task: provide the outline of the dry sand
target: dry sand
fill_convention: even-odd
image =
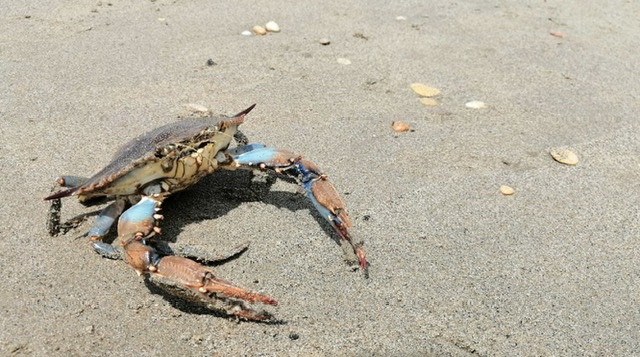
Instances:
[[[640,6],[637,2],[405,1],[238,1],[95,1],[3,2],[0,6],[0,165],[5,178],[0,188],[1,318],[0,355],[86,355],[193,356],[214,355],[397,356],[631,355],[640,353],[639,180]],[[165,204],[164,238],[217,251],[249,239],[252,248],[237,259],[215,268],[222,277],[277,298],[281,304],[269,310],[287,323],[275,325],[233,321],[176,304],[151,291],[127,264],[98,257],[82,235],[92,222],[62,237],[48,237],[45,224],[48,205],[41,201],[59,174],[90,175],[105,165],[119,144],[153,127],[190,115],[187,103],[196,103],[229,115],[257,102],[243,129],[251,140],[302,152],[326,170],[344,195],[355,224],[354,233],[366,240],[371,279],[347,268],[332,234],[290,183],[277,183],[263,201],[214,198],[208,180]],[[409,87],[414,81],[440,88],[437,107],[424,107]],[[579,154],[580,164],[568,167],[552,160],[547,148],[567,145]],[[274,19],[283,31],[265,36],[241,36],[241,31]],[[62,209],[66,218],[88,210],[69,198]],[[390,126],[393,120],[407,120],[416,131],[394,134]],[[466,109],[465,102],[484,100],[486,109]],[[499,194],[500,184],[516,188],[513,196]]]

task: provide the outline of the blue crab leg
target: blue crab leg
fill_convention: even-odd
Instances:
[[[216,277],[211,269],[191,259],[174,255],[162,256],[152,247],[148,244],[151,239],[159,230],[155,224],[156,220],[162,218],[157,213],[162,202],[163,195],[142,196],[139,202],[124,212],[120,217],[118,223],[118,238],[124,251],[124,259],[140,274],[149,275],[153,283],[169,293],[201,304],[216,309],[222,309],[228,314],[254,320],[265,320],[270,319],[271,315],[265,312],[257,312],[246,306],[244,302],[260,302],[265,304],[274,305],[279,304],[276,300],[266,295],[249,291]]]
[[[123,212],[126,202],[126,201],[121,199],[117,199],[116,201],[110,204],[101,211],[98,215],[93,225],[89,231],[88,236],[93,240],[100,240],[104,237],[120,214]]]
[[[57,179],[57,183],[62,187],[76,187],[80,186],[89,180],[89,178],[80,176],[64,175],[66,176],[62,176]]]
[[[345,205],[337,191],[326,175],[322,173],[316,164],[288,150],[271,147],[260,144],[250,144],[231,149],[226,152],[232,156],[239,168],[268,169],[294,178],[304,188],[305,192],[318,212],[331,224],[342,240],[350,245],[357,258],[362,269],[366,269],[367,263],[362,243],[354,241],[349,231],[351,224]]]
[[[91,239],[94,250],[102,256],[113,259],[118,259],[122,257],[122,252],[110,244],[102,242],[102,239],[107,233],[115,221],[121,214],[126,204],[126,201],[122,199],[116,199],[116,201],[110,204],[99,213],[93,225],[89,230],[88,235]]]

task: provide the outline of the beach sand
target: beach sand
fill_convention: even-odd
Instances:
[[[631,355],[640,353],[639,183],[640,163],[640,53],[638,49],[640,4],[634,2],[406,1],[243,1],[156,1],[6,2],[0,5],[0,164],[5,178],[0,186],[0,272],[0,354],[48,356],[228,356],[251,355],[352,356],[462,356]],[[278,299],[278,307],[265,307],[284,324],[241,322],[205,312],[153,292],[128,264],[102,258],[94,252],[85,236],[94,217],[64,236],[49,237],[46,227],[48,204],[43,201],[58,174],[92,175],[106,164],[120,144],[154,127],[194,115],[188,104],[199,104],[218,114],[234,114],[256,102],[242,129],[252,141],[294,150],[317,163],[332,179],[347,204],[354,223],[353,234],[364,240],[370,266],[369,280],[347,266],[335,235],[293,184],[278,181],[261,200],[227,197],[214,186],[238,187],[233,173],[210,178],[164,203],[163,239],[219,252],[247,240],[252,244],[246,253],[214,269],[221,277]],[[436,107],[424,106],[409,85],[420,82],[439,89]],[[548,154],[553,147],[568,147],[578,155],[578,165],[562,165]],[[96,210],[69,198],[62,203],[64,218]],[[240,34],[270,20],[277,22],[282,31],[261,36]],[[407,121],[414,131],[393,132],[392,121]],[[465,102],[483,101],[487,108],[467,109]],[[499,192],[501,184],[516,191],[508,197]]]

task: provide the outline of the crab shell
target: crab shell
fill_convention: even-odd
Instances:
[[[224,116],[193,118],[161,126],[130,141],[117,152],[110,163],[97,173],[80,185],[56,193],[44,199],[54,199],[73,195],[77,195],[81,201],[100,196],[122,196],[142,194],[146,186],[160,182],[163,192],[175,192],[190,186],[206,175],[216,170],[218,166],[233,162],[223,152],[228,148],[245,116],[254,108],[255,104],[232,117]]]

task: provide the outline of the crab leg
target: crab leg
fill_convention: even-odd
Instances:
[[[264,312],[257,312],[246,306],[243,302],[258,302],[271,305],[277,305],[277,301],[266,295],[249,291],[216,277],[211,269],[185,257],[173,256],[160,256],[156,250],[147,244],[153,235],[159,231],[155,224],[155,220],[161,218],[157,213],[162,199],[144,196],[138,203],[127,210],[121,215],[118,224],[118,231],[119,239],[124,250],[125,260],[140,274],[149,275],[154,283],[168,292],[216,309],[222,309],[228,314],[255,320],[266,320],[271,316]]]
[[[47,224],[49,233],[51,236],[55,236],[61,233],[63,234],[79,226],[86,219],[86,215],[78,216],[66,222],[61,223],[61,211],[62,203],[58,192],[56,192],[44,199],[47,200],[51,200],[49,211]],[[52,192],[60,187],[73,188],[78,187],[89,179],[85,177],[67,175],[56,178],[56,185],[52,188]],[[109,223],[105,230],[105,234],[110,225]],[[105,222],[100,222],[101,225],[108,224]],[[69,190],[61,191],[62,192],[66,192]]]
[[[332,226],[340,237],[341,241],[349,244],[352,254],[355,253],[361,269],[366,269],[367,264],[362,242],[354,240],[348,229],[352,226],[344,203],[334,186],[328,179],[327,175],[322,173],[316,164],[288,150],[257,144],[250,144],[237,147],[227,151],[235,161],[236,166],[242,168],[248,168],[265,170],[270,169],[280,174],[284,174],[295,179],[304,189],[307,195],[316,209]]]

